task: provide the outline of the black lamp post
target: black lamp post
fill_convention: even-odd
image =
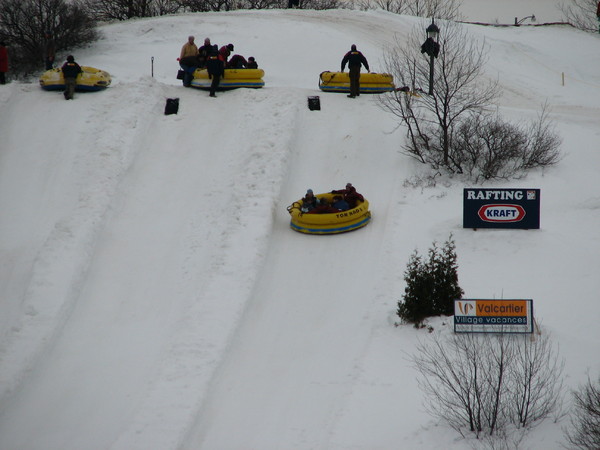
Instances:
[[[432,19],[432,23],[426,28],[427,38],[425,42],[421,47],[421,53],[427,53],[430,57],[429,89],[428,95],[433,95],[434,73],[434,59],[438,56],[440,48],[439,44],[437,41],[440,29],[435,25],[433,17]]]
[[[515,21],[514,25],[517,26],[518,26],[523,22],[528,19],[531,19],[531,22],[535,22],[536,20],[536,19],[535,15],[531,15],[523,18],[519,20],[517,19],[519,18],[515,17]]]

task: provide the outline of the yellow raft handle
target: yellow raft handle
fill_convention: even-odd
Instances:
[[[335,76],[336,76],[335,73],[331,77],[329,81],[327,82],[323,80],[322,75],[325,73],[332,73],[329,71],[324,71],[320,74],[319,79],[323,82],[322,84],[326,86],[327,85],[332,82]]]
[[[293,203],[287,207],[287,210],[289,214],[292,214],[292,210],[294,209],[298,209],[300,211],[300,215],[304,214],[303,213],[301,209],[301,205],[299,202],[295,202]]]

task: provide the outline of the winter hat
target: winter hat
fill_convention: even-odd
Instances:
[[[74,62],[74,57],[72,55],[68,55],[70,56],[67,56],[67,61],[70,62]]]
[[[252,62],[256,60],[255,59],[253,56],[250,56],[248,59],[248,61]]]
[[[357,49],[355,44],[352,44],[351,47],[351,51],[356,51]]]
[[[312,189],[308,189],[307,192],[307,194],[313,194],[313,190]]]
[[[235,50],[234,49],[234,45],[230,43],[230,44],[227,45],[227,48],[231,51]]]

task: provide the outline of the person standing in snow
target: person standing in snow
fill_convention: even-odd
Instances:
[[[370,72],[369,66],[367,60],[361,52],[357,50],[356,44],[353,44],[350,51],[346,53],[341,62],[341,71],[343,73],[346,65],[348,63],[350,83],[350,91],[349,98],[354,98],[360,95],[360,73],[361,65],[364,66],[367,71]]]
[[[198,50],[198,67],[200,68],[204,68],[206,67],[206,63],[210,54],[212,51],[213,47],[210,41],[209,37],[205,38],[204,43]]]
[[[8,51],[6,47],[5,42],[0,42],[0,84],[6,84],[6,77],[5,75],[8,71]]]
[[[183,45],[178,60],[181,68],[184,72],[183,85],[187,87],[191,86],[191,82],[193,78],[193,74],[196,69],[198,65],[198,49],[195,43],[194,44],[195,37],[190,35],[187,42]]]
[[[63,64],[62,69],[63,74],[65,83],[65,87],[64,96],[66,100],[73,99],[76,85],[76,81],[77,77],[82,71],[82,70],[78,63],[76,63],[73,56],[69,55],[66,62]]]
[[[46,30],[45,37],[45,51],[44,55],[45,69],[49,70],[53,69],[55,58],[55,53],[56,49],[54,40],[51,32]]]
[[[209,76],[212,80],[210,88],[210,97],[216,97],[216,91],[219,85],[221,77],[224,75],[225,62],[221,59],[217,45],[214,45],[211,53],[208,58],[206,66]]]

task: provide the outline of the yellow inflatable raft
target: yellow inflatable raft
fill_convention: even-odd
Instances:
[[[96,91],[104,89],[110,85],[111,81],[111,77],[109,73],[92,67],[85,66],[81,66],[83,72],[78,75],[77,80],[76,90],[81,91]],[[43,73],[40,78],[39,81],[41,87],[46,90],[64,90],[65,87],[63,74],[61,68],[54,68]]]
[[[360,73],[360,93],[379,93],[393,91],[395,88],[392,75],[385,73]],[[333,72],[325,71],[320,74],[319,81],[319,88],[325,92],[337,92],[350,93],[350,81],[348,72]]]
[[[301,212],[302,199],[301,199],[286,208],[291,216],[290,227],[294,230],[302,233],[313,234],[334,234],[352,231],[365,226],[369,223],[371,216],[369,209],[369,204],[367,200],[358,203],[357,207],[346,211],[341,211],[337,213],[327,213],[323,214],[313,213],[314,214]],[[335,194],[325,193],[323,194],[318,194],[316,198],[327,198],[330,203]]]
[[[264,82],[262,78],[265,72],[261,69],[224,69],[224,75],[219,82],[219,90],[224,90],[238,88],[260,88],[264,86]],[[206,69],[196,69],[191,83],[192,87],[203,89],[209,89],[212,81],[209,77],[208,73]]]

